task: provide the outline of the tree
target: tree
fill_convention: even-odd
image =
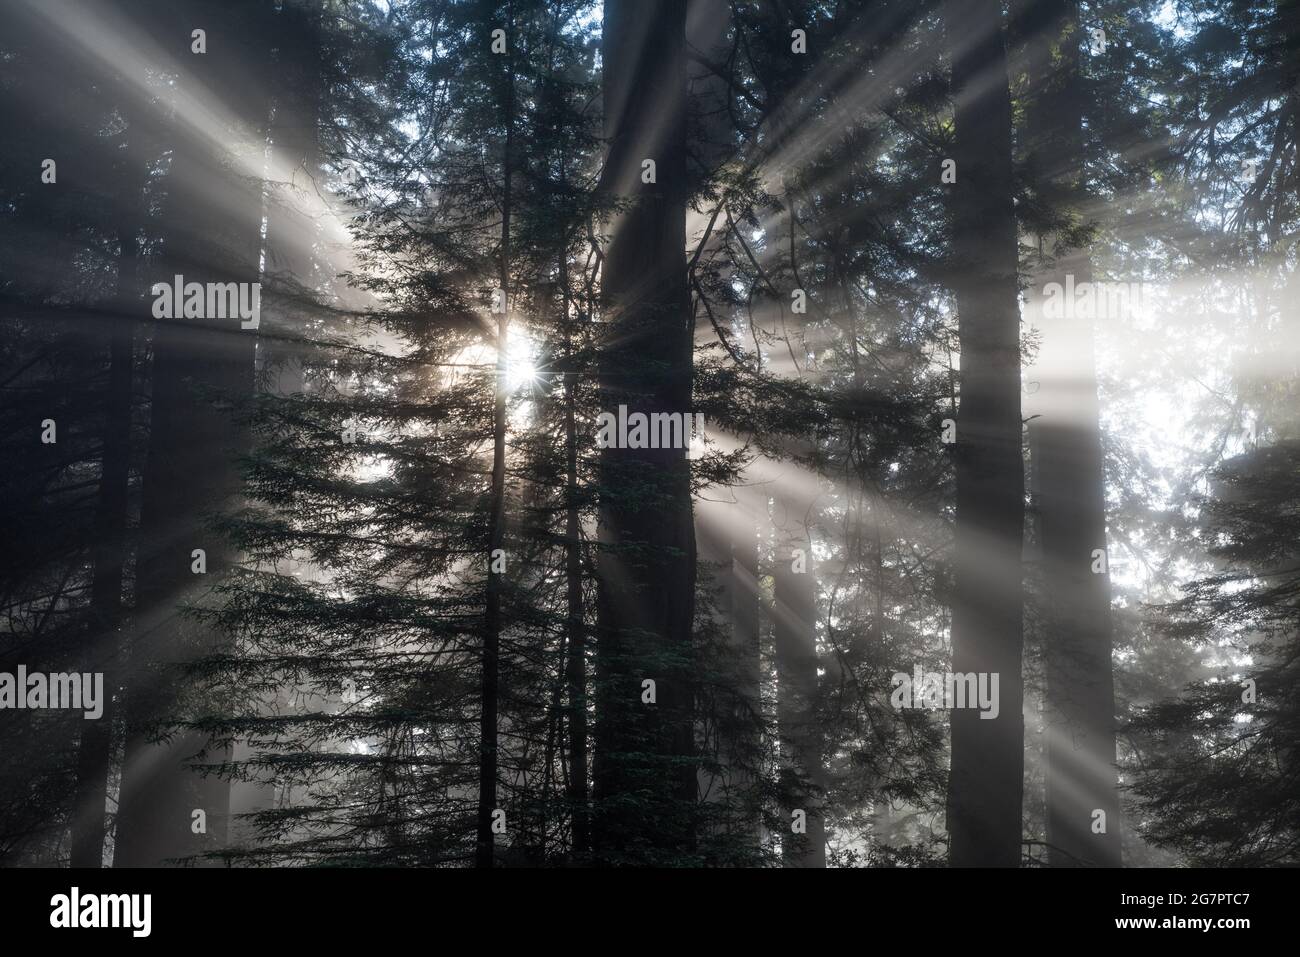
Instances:
[[[138,124],[125,122],[130,112],[120,79],[78,55],[49,9],[25,7],[8,11],[0,86],[0,112],[11,132],[3,145],[5,228],[0,245],[0,312],[4,332],[0,358],[4,414],[0,427],[5,457],[13,462],[0,489],[9,547],[0,569],[0,591],[6,622],[0,644],[5,669],[107,672],[101,717],[6,711],[2,730],[9,766],[0,783],[0,856],[19,863],[76,861],[96,868],[101,862],[109,752],[113,728],[114,629],[120,616],[122,527],[125,520],[132,421],[132,331],[116,298],[138,251],[128,223],[140,223],[148,152]],[[34,120],[30,102],[47,103]]]
[[[690,661],[694,615],[695,561],[689,461],[684,447],[661,449],[606,448],[601,455],[597,705],[594,842],[598,858],[608,863],[650,863],[689,854],[694,842],[693,808],[696,792]],[[685,0],[673,0],[657,7],[621,0],[606,0],[603,25],[603,63],[624,65],[621,70],[606,69],[602,82],[607,153],[601,189],[621,205],[611,224],[601,274],[605,328],[600,347],[601,408],[611,412],[682,415],[692,408],[692,342],[684,244],[688,191],[685,149]]]
[[[1159,847],[1177,850],[1201,866],[1292,866],[1298,859],[1295,741],[1298,590],[1296,553],[1297,453],[1296,357],[1300,352],[1300,316],[1295,297],[1296,219],[1297,79],[1300,75],[1300,5],[1284,0],[1276,3],[1215,4],[1189,10],[1191,27],[1174,50],[1181,127],[1175,148],[1194,185],[1195,210],[1215,209],[1206,258],[1239,269],[1230,276],[1248,289],[1249,308],[1232,325],[1234,353],[1227,384],[1235,398],[1217,450],[1222,456],[1204,489],[1190,503],[1184,546],[1207,550],[1214,564],[1184,586],[1181,597],[1160,607],[1159,635],[1191,644],[1205,664],[1178,696],[1140,709],[1129,726],[1142,760],[1134,783],[1145,837]]]
[[[109,317],[109,378],[104,405],[105,422],[97,507],[89,624],[91,632],[84,672],[103,672],[106,692],[102,717],[84,727],[78,744],[76,813],[72,821],[70,863],[72,867],[102,867],[106,830],[106,801],[113,758],[114,727],[117,716],[114,701],[118,694],[123,662],[124,589],[129,552],[126,531],[129,509],[134,410],[136,317],[142,305],[139,294],[147,218],[146,185],[151,157],[142,122],[127,126],[125,158],[121,165],[123,205],[119,215],[117,289]]]
[[[1080,69],[1081,28],[1076,2],[1063,1],[1027,5],[1017,25],[1027,38],[1026,70],[1029,84],[1025,135],[1031,179],[1038,185],[1037,201],[1053,220],[1038,225],[1032,238],[1037,267],[1025,310],[1038,334],[1038,352],[1031,370],[1029,441],[1037,540],[1042,550],[1041,609],[1046,641],[1047,799],[1046,841],[1051,866],[1120,866],[1120,812],[1115,769],[1115,716],[1104,476],[1091,316],[1068,316],[1065,309],[1045,308],[1047,288],[1084,288],[1094,280],[1082,219],[1086,194],[1083,110],[1086,100]]]
[[[250,740],[250,754],[228,774],[272,776],[293,786],[294,805],[253,814],[259,842],[238,852],[238,860],[458,864],[480,861],[486,842],[495,864],[548,863],[568,856],[583,813],[566,794],[565,693],[571,674],[565,641],[574,625],[568,577],[576,554],[579,591],[590,576],[564,528],[586,508],[590,447],[587,409],[592,278],[574,251],[586,238],[594,139],[589,134],[591,46],[572,4],[517,2],[506,24],[493,4],[416,3],[391,16],[367,7],[352,43],[379,43],[384,70],[363,76],[368,96],[349,103],[348,129],[366,128],[364,149],[332,139],[323,146],[327,167],[355,169],[338,186],[352,197],[359,262],[349,278],[361,291],[378,293],[365,316],[343,314],[333,337],[313,345],[304,393],[260,393],[245,411],[259,435],[249,462],[252,508],[225,524],[249,556],[214,619],[242,639],[235,652],[206,662],[203,676],[239,705],[205,716],[206,727]],[[495,577],[498,603],[496,692],[485,695],[489,583]],[[511,340],[539,351],[500,349],[500,307],[509,305]],[[266,694],[287,685],[294,690],[283,708],[267,714]],[[492,555],[494,514],[509,549],[506,556]],[[494,799],[481,784],[495,745]],[[514,84],[516,112],[505,122],[506,84]],[[531,144],[529,152],[505,149],[508,135]],[[501,215],[508,178],[511,203],[508,230]],[[573,466],[556,440],[572,436]],[[499,706],[486,729],[484,701]],[[488,841],[479,840],[486,806]]]
[[[228,542],[211,528],[210,515],[233,509],[241,486],[235,458],[248,450],[248,433],[233,416],[231,403],[252,393],[256,334],[235,317],[194,321],[179,316],[160,322],[153,343],[150,443],[144,478],[137,606],[126,696],[127,739],[114,866],[148,866],[218,848],[226,843],[229,783],[190,765],[209,763],[209,736],[191,729],[155,744],[155,736],[185,709],[186,665],[226,643],[223,636],[178,615],[185,606],[201,604],[208,589],[202,583],[223,578],[238,557]],[[160,281],[258,283],[261,223],[260,157],[264,148],[268,113],[265,89],[259,80],[267,73],[269,5],[248,2],[234,9],[199,2],[173,10],[163,22],[163,39],[184,58],[195,22],[206,21],[208,53],[196,54],[182,84],[191,96],[200,96],[203,83],[226,90],[232,125],[225,131],[236,146],[214,156],[206,127],[187,125],[185,107],[178,107],[173,124]]]
[[[952,672],[998,675],[999,715],[990,720],[975,709],[954,709],[952,716],[952,754],[948,798],[950,861],[953,866],[1020,866],[1023,756],[1022,677],[1022,591],[1021,558],[1024,519],[1018,292],[1018,251],[1013,188],[1011,105],[1000,5],[992,0],[963,0],[947,3],[945,29],[951,63],[954,111],[952,153],[958,176],[952,192],[952,285],[959,322],[961,384],[955,448],[956,530],[952,608]]]

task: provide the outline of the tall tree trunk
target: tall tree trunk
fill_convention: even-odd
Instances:
[[[1121,866],[1120,815],[1116,772],[1112,632],[1109,581],[1103,557],[1106,549],[1105,488],[1091,318],[1052,316],[1044,309],[1044,288],[1050,283],[1082,285],[1093,280],[1088,250],[1058,249],[1055,235],[1039,235],[1037,241],[1042,262],[1028,297],[1026,314],[1039,331],[1039,350],[1031,377],[1039,384],[1030,401],[1033,416],[1029,429],[1035,511],[1041,547],[1046,674],[1046,838],[1051,866]],[[1076,0],[1044,0],[1027,8],[1022,24],[1029,44],[1030,94],[1026,125],[1030,167],[1060,211],[1079,216],[1084,187],[1082,92],[1079,71],[1081,33]]]
[[[302,4],[286,3],[274,14],[276,84],[269,182],[266,189],[266,228],[263,278],[263,313],[257,348],[258,385],[271,395],[294,396],[305,390],[305,364],[310,348],[303,343],[319,320],[313,312],[324,263],[316,251],[317,217],[323,214],[319,129],[324,81],[321,60],[321,15]],[[250,826],[236,827],[242,816],[274,808],[282,798],[280,785],[260,775],[252,780],[233,780],[230,799],[233,844],[250,845],[259,838]],[[296,554],[280,564],[280,572],[310,579],[315,572]],[[275,713],[287,705],[292,690],[283,688],[264,697],[267,713]],[[248,742],[241,740],[235,743],[231,760],[241,764],[255,757]]]
[[[757,529],[746,503],[705,502],[696,508],[697,556],[709,571],[708,577],[716,594],[715,617],[725,643],[712,694],[715,768],[700,768],[700,788],[709,801],[722,805],[722,816],[715,826],[741,839],[732,847],[723,848],[724,853],[742,853],[744,843],[756,850],[760,836],[760,810],[757,792],[761,745],[759,730],[760,690],[759,607]]]
[[[316,249],[319,227],[317,218],[324,215],[319,128],[324,88],[320,14],[305,5],[285,3],[275,15],[276,69],[283,82],[276,87],[271,174],[275,188],[268,189],[265,270],[274,305],[259,344],[259,360],[275,372],[275,391],[285,396],[300,393],[304,386],[303,356],[308,349],[301,340],[308,337],[318,288],[325,277],[320,274],[324,264]]]
[[[779,487],[772,518],[772,650],[776,663],[776,725],[780,729],[781,767],[796,806],[790,807],[781,856],[785,867],[826,867],[826,826],[823,796],[827,783],[818,718],[819,685],[816,646],[816,578],[813,560],[813,529],[816,498],[801,488],[802,472],[792,471]],[[802,809],[802,832],[794,831],[793,812]]]
[[[208,523],[208,516],[234,506],[240,486],[235,459],[247,447],[248,435],[225,406],[202,390],[238,397],[252,392],[256,335],[235,319],[160,319],[155,328],[150,446],[145,470],[138,586],[138,608],[126,701],[127,738],[114,866],[156,866],[168,859],[214,851],[225,844],[230,790],[225,779],[192,768],[224,761],[227,753],[198,731],[182,731],[161,744],[149,741],[151,727],[175,720],[183,706],[185,665],[224,646],[225,637],[180,615],[182,606],[204,603],[237,558],[232,548]],[[218,90],[243,127],[222,131],[232,150],[222,156],[205,137],[206,129],[186,125],[191,116],[178,110],[174,122],[162,268],[155,281],[168,282],[178,273],[188,282],[258,282],[262,215],[260,172],[265,132],[266,5],[246,3],[235,9],[199,1],[168,13],[165,41],[181,51],[189,50],[191,28],[202,22],[209,53],[192,55],[190,72],[177,82],[195,93]],[[206,575],[193,572],[196,548],[205,551]]]
[[[134,322],[126,318],[140,303],[128,293],[138,286],[139,241],[135,230],[140,224],[133,218],[120,235],[118,304],[111,319],[108,393],[106,398],[104,444],[97,506],[90,622],[91,639],[89,661],[83,670],[104,672],[104,694],[102,716],[84,724],[78,750],[76,773],[76,812],[72,822],[70,863],[73,868],[97,868],[102,866],[106,828],[106,797],[112,758],[112,735],[116,712],[114,701],[121,672],[121,632],[131,445],[132,396],[134,381]],[[137,196],[144,185],[133,183]]]
[[[790,491],[778,499],[773,562],[774,596],[773,619],[773,647],[777,674],[778,722],[783,769],[801,806],[789,811],[803,810],[803,833],[795,833],[793,816],[783,837],[783,862],[785,867],[816,868],[826,867],[826,854],[823,794],[826,784],[818,719],[819,684],[816,639],[816,583],[812,552],[811,513],[815,502]]]
[[[581,516],[578,502],[579,486],[576,422],[576,384],[572,373],[565,376],[566,527],[565,536],[568,636],[566,651],[566,680],[568,704],[568,797],[572,818],[572,850],[575,858],[582,860],[590,853],[590,818],[588,806],[588,749],[586,632],[581,543]]]
[[[693,852],[696,784],[691,666],[695,555],[687,449],[609,448],[602,450],[598,619],[598,719],[595,764],[597,854],[609,864],[680,860]],[[634,0],[605,0],[603,30],[603,91],[607,156],[602,185],[605,194],[630,202],[614,219],[603,265],[604,337],[599,370],[603,411],[613,413],[625,404],[628,414],[689,413],[692,394],[692,336],[685,256],[685,211],[689,191],[685,157],[685,0],[648,4]]]
[[[955,573],[951,635],[954,673],[994,673],[999,679],[999,712],[993,720],[970,707],[951,711],[951,761],[947,813],[951,865],[1017,867],[1021,860],[1023,751],[1022,680],[1023,611],[1022,552],[1024,505],[1017,270],[1018,250],[1013,191],[1011,107],[1000,3],[995,0],[948,0],[945,27],[951,61],[957,182],[952,187],[952,282],[960,322],[961,388],[955,452],[956,498]]]
[[[581,486],[577,416],[578,404],[578,371],[575,336],[580,330],[571,313],[575,300],[568,264],[569,248],[561,248],[557,264],[560,295],[559,328],[564,330],[565,539],[565,559],[567,622],[565,676],[568,779],[566,795],[570,806],[572,854],[577,861],[587,861],[591,851],[591,826],[589,772],[588,670],[587,666],[588,636],[583,581]],[[567,185],[567,153],[559,157],[561,183]]]
[[[713,581],[718,591],[717,616],[726,641],[726,658],[713,705],[717,713],[716,772],[701,769],[701,789],[712,801],[724,804],[728,827],[743,829],[755,850],[761,837],[755,771],[758,761],[759,672],[757,558],[757,531],[751,502],[739,486],[730,492],[732,503],[705,503],[697,508],[695,529],[699,558],[711,567]],[[688,47],[687,79],[690,97],[689,150],[693,163],[689,168],[696,191],[736,154],[735,134],[728,109],[731,95],[727,78],[717,72],[725,69],[730,47],[731,8],[728,0],[688,0],[686,36]],[[703,235],[709,218],[708,211],[688,215],[688,244],[706,243],[700,261],[704,264],[722,253],[723,231],[715,228],[706,242]],[[701,323],[696,340],[705,345],[717,335],[711,323]]]
[[[146,191],[151,163],[158,159],[148,127],[138,110],[126,108],[131,92],[119,76],[119,110],[129,118],[125,133],[119,197],[115,210],[119,221],[117,281],[109,318],[109,381],[104,407],[105,427],[93,551],[94,570],[91,584],[89,661],[82,670],[104,672],[104,700],[102,717],[83,726],[76,766],[76,807],[70,834],[70,866],[95,869],[102,866],[107,831],[106,806],[113,756],[113,743],[124,651],[121,629],[124,614],[123,595],[128,554],[127,530],[134,380],[135,320],[144,306],[140,279],[145,258],[142,237],[148,219]]]
[[[515,93],[514,60],[518,37],[510,37],[504,83],[503,110],[505,126],[499,280],[501,296],[497,330],[493,423],[493,457],[489,527],[489,573],[486,586],[485,629],[481,668],[480,773],[477,821],[476,865],[491,868],[494,859],[493,813],[496,808],[498,752],[499,660],[504,572],[496,570],[495,559],[504,544],[505,520],[506,442],[508,406],[508,345],[510,298],[513,139],[515,134]],[[507,23],[514,28],[512,3],[508,8]]]
[[[732,645],[739,658],[738,673],[739,686],[734,696],[734,704],[740,711],[741,727],[735,740],[728,743],[734,755],[733,764],[743,770],[736,786],[745,789],[741,796],[746,805],[742,826],[754,835],[756,843],[762,839],[761,796],[752,790],[757,783],[762,759],[761,716],[762,711],[761,614],[762,595],[759,579],[760,570],[757,503],[752,491],[738,490],[734,521],[741,531],[732,535],[729,595]]]

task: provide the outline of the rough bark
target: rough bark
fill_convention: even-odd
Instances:
[[[951,711],[951,761],[947,813],[951,865],[1018,867],[1021,857],[1022,827],[1023,727],[1022,704],[1023,587],[1021,563],[1024,511],[1016,221],[1013,201],[1012,118],[1000,4],[993,0],[951,0],[947,3],[945,29],[951,63],[957,181],[952,187],[952,284],[959,318],[960,400],[955,450],[956,518],[951,637],[954,673],[997,673],[1000,696],[998,718],[987,719],[975,707]]]
[[[695,553],[687,449],[608,448],[602,451],[598,617],[598,719],[594,773],[596,796],[595,841],[598,856],[608,864],[679,860],[694,849],[695,770],[691,662]],[[599,372],[603,411],[685,414],[690,411],[692,342],[684,244],[688,184],[685,155],[685,0],[648,4],[627,0],[605,0],[602,61],[609,66],[602,77],[607,155],[602,185],[607,194],[631,203],[611,221],[603,269],[604,329]],[[642,182],[644,159],[656,162],[656,183]],[[642,703],[645,680],[655,681],[656,703]]]

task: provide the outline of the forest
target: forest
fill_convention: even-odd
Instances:
[[[1300,864],[1300,0],[0,0],[0,866],[12,868],[1270,868]]]

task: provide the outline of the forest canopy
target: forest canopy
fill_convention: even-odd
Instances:
[[[0,575],[0,865],[52,867],[1020,867],[1297,866],[1300,847],[1300,0],[6,0],[0,7]]]

